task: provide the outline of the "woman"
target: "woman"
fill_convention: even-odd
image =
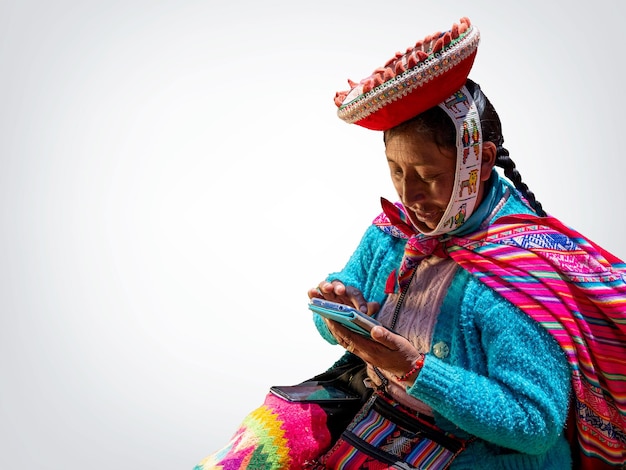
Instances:
[[[410,281],[394,328],[396,335],[381,327],[372,331],[374,342],[333,322],[316,318],[319,330],[328,341],[337,342],[368,363],[368,378],[378,386],[385,382],[387,392],[407,407],[433,417],[440,428],[452,432],[459,428],[478,439],[456,458],[453,468],[505,468],[508,464],[522,468],[571,468],[569,447],[563,434],[570,394],[570,373],[565,355],[557,343],[539,324],[460,267],[452,258],[432,253],[419,262]],[[392,180],[410,224],[423,234],[436,231],[453,196],[457,159],[455,127],[442,108],[435,107],[385,132],[386,154]],[[366,299],[383,299],[385,284],[371,282],[369,277],[379,272],[377,267],[395,263],[404,252],[404,246],[391,247],[395,240],[382,230],[381,218],[370,229],[347,266],[308,294],[367,309]],[[492,141],[485,141],[482,148],[475,212],[457,230],[445,233],[456,235],[491,222],[506,214],[534,212],[494,170],[498,151],[504,160],[504,150]],[[497,116],[477,85],[469,80],[466,85],[475,101],[482,104],[483,127],[484,134],[499,135]],[[380,311],[371,302],[368,312],[390,327],[400,293],[396,291],[386,298]],[[413,366],[425,356],[419,371]]]
[[[397,459],[406,468],[528,469],[615,468],[625,463],[624,425],[626,385],[619,357],[623,356],[626,291],[623,263],[547,215],[523,182],[504,146],[498,115],[477,84],[467,78],[478,46],[478,32],[465,17],[448,32],[429,36],[364,79],[336,97],[341,119],[383,132],[386,156],[399,203],[383,202],[383,213],[374,220],[343,270],[330,275],[308,295],[351,305],[376,317],[385,327],[374,327],[369,338],[352,332],[335,322],[315,314],[316,327],[328,342],[341,344],[348,352],[327,373],[314,378],[322,381],[349,370],[349,388],[368,400],[347,427],[355,409],[347,419],[316,403],[293,405],[271,396],[224,449],[205,460],[199,468],[388,468],[379,462]],[[376,398],[446,439],[430,442],[441,457],[438,463],[421,449],[422,439],[402,428],[363,422],[372,412]],[[392,430],[372,441],[373,429]],[[510,184],[494,169],[501,166]],[[377,423],[391,418],[380,411]],[[452,439],[449,448],[436,444]],[[364,457],[366,446],[376,449]],[[363,391],[362,378],[370,391]],[[363,365],[363,374],[354,371]],[[279,438],[261,439],[270,434]]]

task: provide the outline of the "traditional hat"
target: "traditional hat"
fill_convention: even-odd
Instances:
[[[472,67],[480,38],[478,29],[473,26],[468,18],[461,18],[459,24],[454,24],[450,30],[444,33],[438,32],[429,36],[418,42],[404,53],[399,52],[382,67],[377,69],[369,76],[358,83],[348,80],[351,90],[336,93],[335,102],[338,107],[338,115],[342,120],[374,130],[387,130],[441,103],[464,85]]]

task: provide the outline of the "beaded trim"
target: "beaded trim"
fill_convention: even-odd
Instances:
[[[361,120],[402,97],[407,95],[432,80],[450,70],[474,53],[481,38],[478,29],[469,24],[469,20],[465,19],[460,22],[468,28],[455,39],[450,38],[449,44],[445,44],[445,36],[451,32],[440,34],[436,38],[428,37],[420,44],[420,48],[426,43],[429,56],[422,50],[413,51],[419,47],[409,49],[406,54],[398,54],[386,64],[385,68],[377,70],[371,77],[357,85],[349,92],[337,93],[335,101],[339,107],[338,116],[343,120],[351,124]],[[364,91],[371,86],[372,81],[380,81],[382,77],[387,80],[368,91]],[[435,43],[443,37],[442,48],[434,52],[430,52],[439,46]],[[430,50],[433,41],[436,45]],[[407,65],[412,67],[404,71]],[[418,59],[417,65],[412,64]],[[394,76],[395,72],[401,72]],[[394,70],[389,66],[394,66]]]
[[[473,213],[476,205],[480,183],[480,176],[482,160],[482,151],[483,139],[479,113],[475,102],[471,94],[464,85],[460,90],[439,104],[454,123],[457,136],[456,140],[457,156],[455,180],[451,197],[445,212],[436,228],[429,232],[419,231],[429,236],[435,236],[450,232],[461,226]]]

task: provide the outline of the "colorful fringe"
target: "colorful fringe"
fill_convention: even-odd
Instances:
[[[193,470],[237,470],[241,469],[274,470],[299,469],[308,461],[319,455],[330,447],[330,434],[326,426],[326,412],[317,404],[289,402],[269,393],[263,405],[246,416],[239,428],[225,447],[202,460]]]
[[[620,465],[626,463],[626,264],[552,217],[541,218],[529,215],[506,216],[499,219],[489,228],[469,235],[454,237],[442,242],[416,234],[406,222],[402,207],[384,200],[383,206],[387,220],[380,216],[374,222],[383,229],[390,223],[396,226],[408,240],[404,258],[397,276],[400,283],[405,282],[411,269],[430,253],[445,253],[464,268],[545,327],[557,340],[566,354],[572,370],[572,382],[575,398],[576,438],[581,450],[581,468],[599,469],[604,465]]]

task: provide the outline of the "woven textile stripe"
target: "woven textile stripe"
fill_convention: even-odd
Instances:
[[[269,393],[263,405],[246,416],[239,428],[225,447],[202,460],[193,470],[238,470],[243,469],[284,470],[290,468],[302,468],[305,461],[313,459],[330,447],[330,434],[326,427],[326,414],[320,406],[315,404],[288,402]]]
[[[445,463],[452,453],[444,448],[436,445],[433,441],[423,440],[406,459],[407,461],[412,462],[417,468],[440,469],[447,468]]]
[[[552,333],[566,353],[573,370],[572,380],[576,397],[577,423],[580,443],[584,452],[614,464],[623,463],[626,456],[626,283],[622,262],[610,263],[619,260],[554,219],[541,219],[541,223],[517,216],[499,219],[497,225],[465,239],[455,239],[454,245],[448,247],[449,255],[459,264],[527,313]]]
[[[349,470],[365,468],[379,470],[400,467],[393,467],[393,462],[404,462],[410,464],[414,468],[427,468],[431,470],[442,470],[448,465],[453,452],[418,434],[417,435],[382,417],[374,408],[370,408],[354,426],[345,431],[341,439],[334,447],[325,463],[325,467],[340,470]],[[379,455],[386,455],[387,464],[382,460],[375,460],[360,449],[370,450]]]

